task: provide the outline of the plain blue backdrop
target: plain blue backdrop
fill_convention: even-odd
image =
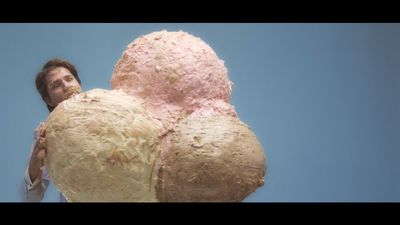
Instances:
[[[0,100],[1,106],[0,125],[0,201],[20,201],[18,190],[25,171],[32,142],[32,133],[39,122],[46,119],[48,112],[35,88],[34,75],[48,59],[55,57],[65,58],[77,66],[85,90],[96,88],[111,89],[109,81],[115,64],[129,43],[141,35],[160,30],[175,31],[182,30],[200,38],[210,45],[221,59],[225,61],[230,80],[234,81],[232,101],[241,120],[248,124],[260,140],[268,159],[268,172],[265,185],[247,198],[245,202],[297,202],[400,201],[400,24],[192,24],[188,23],[178,24],[128,24],[82,24],[0,24]],[[52,185],[43,201],[58,201],[58,193]]]

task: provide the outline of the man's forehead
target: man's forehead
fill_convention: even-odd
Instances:
[[[51,83],[52,82],[56,80],[61,79],[66,76],[72,76],[72,74],[66,69],[62,67],[58,67],[58,68],[52,70],[48,73],[46,77],[47,77],[47,81]]]

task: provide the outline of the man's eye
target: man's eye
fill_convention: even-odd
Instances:
[[[73,80],[73,78],[72,77],[68,77],[67,76],[66,81],[68,81],[68,82]]]
[[[56,88],[60,87],[61,83],[60,82],[56,82],[52,84],[51,87],[52,89],[56,89]]]

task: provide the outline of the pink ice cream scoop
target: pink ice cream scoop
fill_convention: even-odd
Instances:
[[[121,89],[134,97],[142,99],[146,108],[150,109],[152,116],[164,121],[165,127],[170,128],[182,114],[189,114],[198,109],[206,107],[210,107],[229,115],[236,115],[235,111],[229,104],[231,96],[231,81],[228,80],[227,71],[223,62],[207,44],[200,39],[182,31],[176,32],[161,31],[148,34],[135,40],[129,45],[116,65],[111,80],[112,89]]]
[[[226,102],[230,102],[231,92],[231,83],[228,79],[227,72],[223,61],[219,59],[213,50],[205,43],[198,38],[184,32],[172,32],[162,31],[152,33],[141,37],[132,42],[123,54],[121,59],[117,63],[111,81],[112,89],[123,89],[132,95],[150,101],[154,105],[166,103],[172,103],[182,107],[188,110],[194,110],[196,105],[203,99],[220,99]]]

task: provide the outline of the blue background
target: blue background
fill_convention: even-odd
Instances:
[[[115,64],[129,43],[141,35],[160,30],[176,31],[182,30],[199,37],[212,47],[228,68],[230,80],[234,82],[232,100],[241,120],[248,124],[256,134],[263,146],[268,159],[268,173],[265,184],[244,201],[251,202],[294,202],[400,201],[400,24],[392,24],[181,24],[109,24],[0,24],[0,100],[1,106],[0,125],[0,201],[20,201],[18,190],[25,171],[32,142],[32,133],[38,123],[47,117],[47,110],[34,86],[34,75],[48,59],[55,57],[65,58],[77,66],[85,90],[96,88],[111,89],[109,81]],[[43,201],[58,201],[57,191],[52,185]]]

